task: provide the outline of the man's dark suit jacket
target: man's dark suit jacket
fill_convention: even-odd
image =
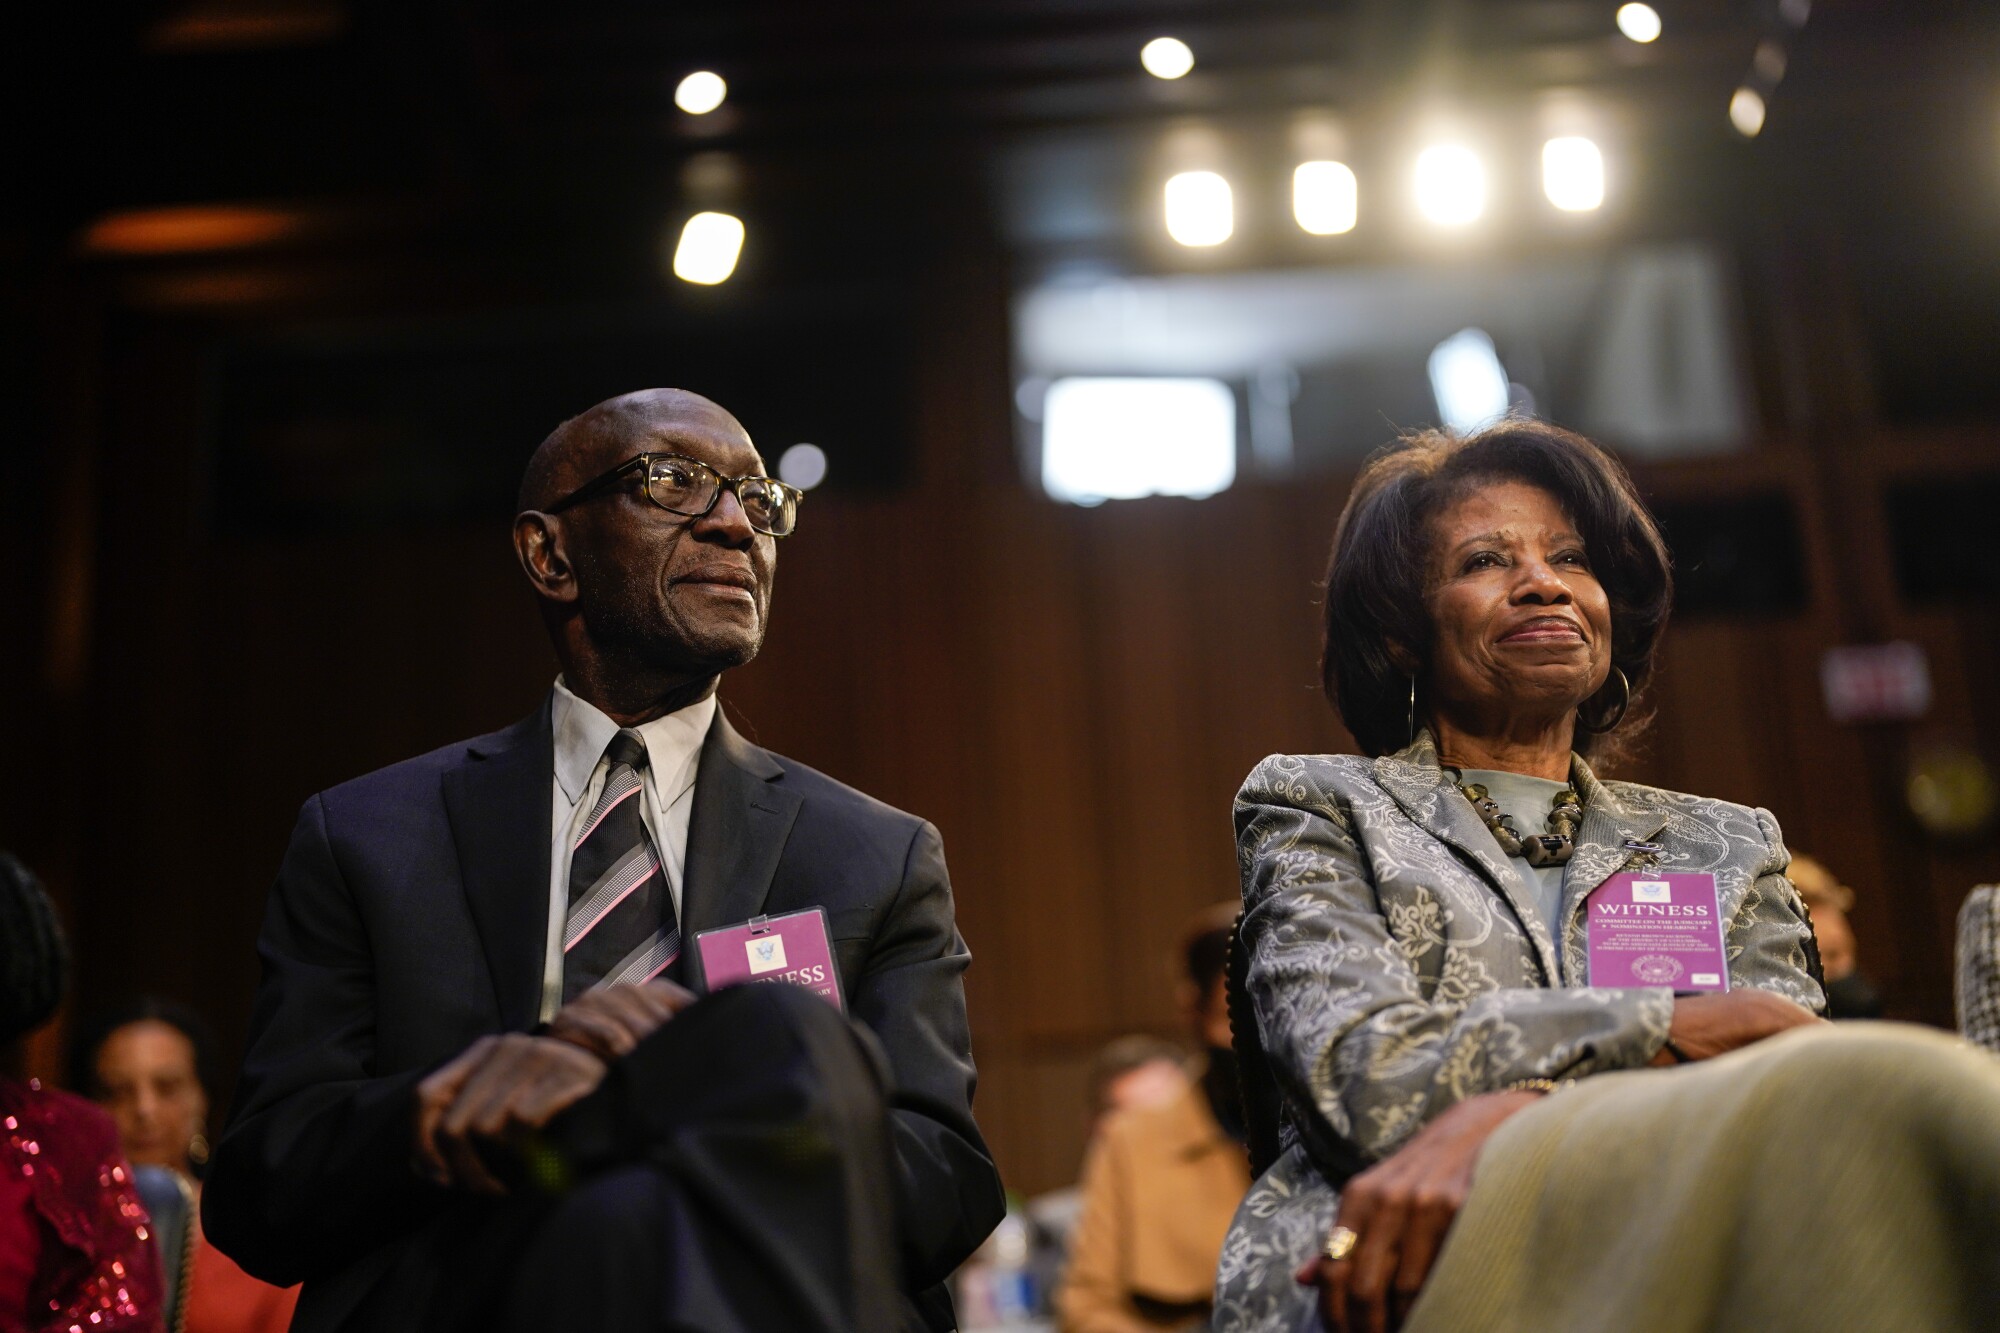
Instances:
[[[548,706],[511,728],[392,766],[316,795],[305,804],[274,888],[259,943],[264,972],[236,1105],[203,1194],[206,1234],[253,1275],[280,1284],[306,1282],[294,1329],[338,1329],[451,1199],[412,1171],[413,1090],[425,1075],[485,1034],[529,1029],[538,1021],[549,905],[553,741]],[[933,826],[743,740],[718,713],[701,752],[688,838],[682,912],[685,936],[761,914],[825,907],[850,1014],[879,1038],[894,1074],[891,1125],[898,1181],[901,1264],[914,1327],[950,1328],[952,1315],[941,1281],[995,1227],[1005,1208],[998,1176],[969,1109],[975,1081],[960,977],[970,958],[956,930],[941,842]]]

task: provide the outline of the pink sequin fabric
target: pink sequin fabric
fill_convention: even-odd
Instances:
[[[0,1172],[26,1181],[42,1233],[41,1257],[23,1311],[0,1310],[0,1333],[159,1333],[162,1316],[157,1246],[109,1117],[97,1106],[65,1093],[0,1077]]]

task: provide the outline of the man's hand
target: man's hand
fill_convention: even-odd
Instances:
[[[482,1038],[418,1085],[414,1159],[420,1172],[440,1184],[495,1196],[508,1192],[480,1156],[480,1144],[511,1147],[597,1088],[606,1074],[606,1061],[570,1042],[516,1033]]]
[[[587,1050],[607,1062],[623,1057],[677,1013],[695,1002],[694,994],[671,981],[657,980],[638,985],[612,986],[586,992],[563,1007],[552,1020],[547,1035]]]
[[[1416,1298],[1469,1191],[1478,1155],[1487,1139],[1509,1117],[1540,1099],[1540,1094],[1525,1091],[1483,1094],[1456,1104],[1428,1124],[1391,1156],[1351,1179],[1342,1191],[1336,1222],[1360,1237],[1349,1254],[1338,1261],[1319,1256],[1300,1267],[1295,1280],[1318,1287],[1320,1311],[1326,1327],[1340,1333],[1380,1333],[1400,1325]]]
[[[1798,1004],[1769,992],[1753,988],[1720,993],[1676,998],[1668,1040],[1689,1060],[1709,1059],[1791,1029],[1823,1021]],[[1677,1063],[1673,1053],[1663,1048],[1651,1063],[1662,1066]]]

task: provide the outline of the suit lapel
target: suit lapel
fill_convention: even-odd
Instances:
[[[782,784],[783,768],[769,752],[742,739],[719,709],[702,749],[691,810],[681,907],[685,948],[690,951],[695,933],[741,922],[762,911],[802,797]]]
[[[443,797],[456,844],[464,888],[493,980],[503,1029],[520,1030],[533,1026],[539,1013],[548,928],[553,764],[553,737],[547,704],[510,729],[470,743],[466,761],[443,776]]]
[[[1378,757],[1373,764],[1378,783],[1413,821],[1435,838],[1458,850],[1483,874],[1524,924],[1540,963],[1552,984],[1560,975],[1553,943],[1554,923],[1542,922],[1535,901],[1479,816],[1439,766],[1433,737],[1424,730],[1413,744],[1397,754]]]
[[[1572,760],[1572,783],[1584,805],[1584,817],[1576,837],[1576,848],[1565,872],[1558,935],[1569,925],[1588,895],[1641,854],[1626,845],[1629,841],[1650,842],[1666,827],[1667,814],[1655,806],[1622,801],[1598,780],[1580,755]]]

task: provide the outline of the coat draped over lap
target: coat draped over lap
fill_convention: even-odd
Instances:
[[[1647,1065],[1667,1039],[1674,997],[1669,988],[1608,989],[1587,986],[1584,900],[1611,875],[1628,870],[1713,874],[1725,929],[1731,986],[1765,989],[1822,1012],[1825,998],[1808,967],[1811,930],[1797,892],[1783,874],[1790,859],[1769,811],[1627,783],[1600,781],[1581,757],[1573,757],[1571,780],[1585,807],[1554,923],[1542,921],[1534,894],[1438,761],[1432,736],[1422,732],[1408,749],[1383,757],[1274,755],[1256,766],[1235,801],[1250,993],[1264,1046],[1284,1100],[1284,1154],[1251,1189],[1226,1240],[1218,1272],[1216,1328],[1230,1333],[1297,1328],[1309,1296],[1291,1276],[1324,1242],[1345,1179],[1398,1148],[1420,1127],[1458,1101],[1530,1078],[1575,1078]]]

